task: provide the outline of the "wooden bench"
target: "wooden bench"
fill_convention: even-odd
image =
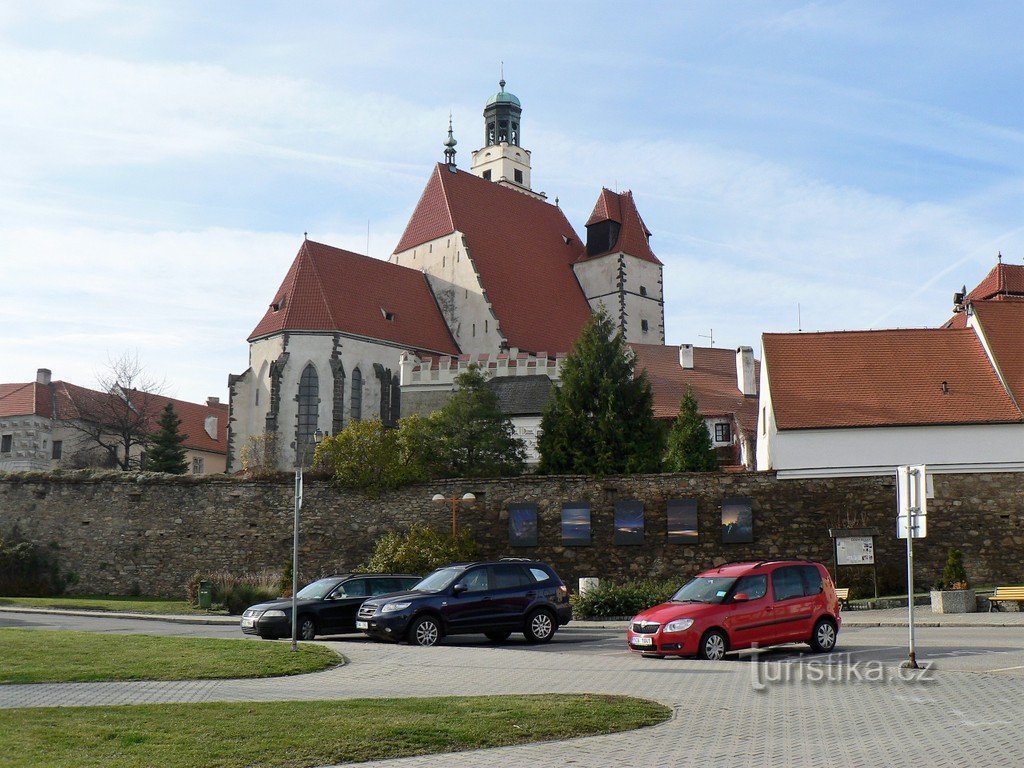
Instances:
[[[1015,602],[1019,603],[1024,602],[1024,586],[1000,586],[995,589],[994,595],[990,598],[989,609],[990,613],[994,604],[998,602]]]
[[[835,590],[841,610],[845,607],[849,608],[849,588],[836,588]]]

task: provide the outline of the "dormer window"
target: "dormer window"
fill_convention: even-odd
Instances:
[[[282,296],[270,305],[271,310],[276,313],[282,309],[285,305],[286,296],[282,294]]]
[[[383,317],[386,321],[393,322],[395,318],[395,314],[381,307],[380,310]]]

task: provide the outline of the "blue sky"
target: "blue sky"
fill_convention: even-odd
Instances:
[[[247,368],[246,336],[255,326],[298,249],[303,235],[381,258],[389,256],[437,160],[452,112],[462,168],[482,140],[482,107],[497,87],[499,61],[523,106],[523,145],[533,152],[533,187],[557,198],[580,234],[602,186],[633,192],[665,268],[667,342],[717,346],[758,345],[761,332],[798,330],[815,330],[938,325],[947,318],[953,290],[980,282],[1001,250],[1007,262],[1024,263],[1024,65],[1019,55],[1024,9],[1017,3],[671,3],[521,2],[511,10],[472,3],[123,3],[109,0],[0,3],[0,381],[31,381],[38,367],[50,367],[55,377],[90,386],[111,359],[133,350],[170,395],[196,400],[226,395],[227,376]]]

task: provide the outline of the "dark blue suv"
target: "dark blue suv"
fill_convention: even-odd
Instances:
[[[524,559],[508,558],[499,561],[456,564],[437,569],[409,591],[363,601],[357,616],[356,627],[374,638],[396,642],[403,640],[422,646],[433,646],[446,635],[481,633],[494,642],[503,642],[514,632],[522,632],[529,643],[547,643],[559,627],[569,622],[572,615],[566,586],[551,567],[545,563]]]

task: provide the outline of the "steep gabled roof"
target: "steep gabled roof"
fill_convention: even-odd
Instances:
[[[36,415],[46,417],[52,416],[52,400],[49,386],[35,382],[23,383],[0,384],[0,417],[6,417]]]
[[[893,330],[782,334],[763,334],[763,364],[767,366],[771,400],[778,429],[795,429],[1020,422],[1021,413],[1005,390],[973,329],[899,329]]]
[[[585,254],[585,247],[559,208],[544,201],[460,170],[452,172],[447,165],[438,163],[395,250],[396,254],[457,231],[466,236],[467,250],[509,346],[533,352],[567,352],[592,314],[571,265]]]
[[[1006,264],[999,262],[968,295],[967,299],[971,301],[1000,300],[1024,300],[1024,265]]]
[[[1007,387],[1019,406],[1024,406],[1024,302],[1014,301],[977,301],[972,303],[975,320],[988,343],[991,353]]]
[[[458,355],[459,350],[451,336],[423,273],[418,271],[312,241],[304,241],[264,317],[250,335],[249,341],[283,331],[340,331],[392,343],[412,349]]]
[[[654,398],[654,416],[661,419],[673,419],[678,416],[681,402],[689,386],[698,402],[698,412],[705,417],[734,415],[746,432],[756,431],[758,408],[757,397],[744,397],[737,386],[736,351],[728,348],[693,348],[694,368],[685,370],[680,364],[678,346],[629,344],[636,354],[636,369],[646,369]],[[759,373],[759,364],[755,361],[755,373]]]
[[[605,221],[614,221],[620,225],[617,241],[608,251],[585,258],[597,258],[608,253],[622,252],[659,265],[663,264],[654,254],[649,244],[650,232],[640,216],[631,192],[616,193],[603,187],[593,211],[585,226],[589,226]]]

